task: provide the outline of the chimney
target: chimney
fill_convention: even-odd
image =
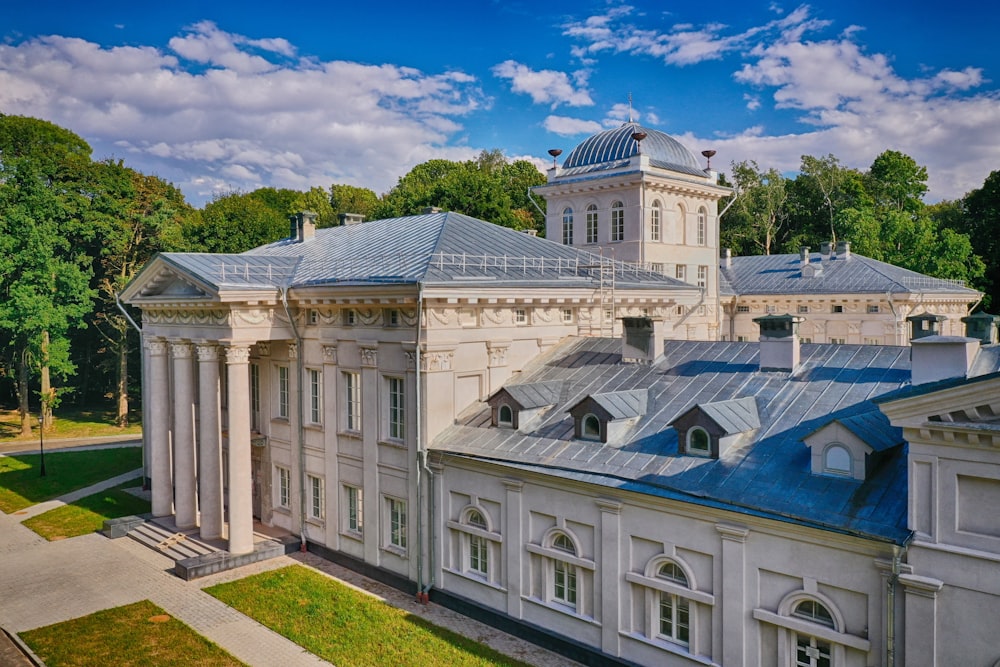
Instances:
[[[820,251],[821,259],[825,260],[831,258],[831,244],[828,240],[820,243]]]
[[[911,341],[918,340],[926,337],[937,336],[939,333],[938,324],[946,319],[944,316],[931,314],[926,312],[921,314],[907,317],[905,320],[911,324]]]
[[[632,361],[643,364],[651,364],[662,353],[664,340],[663,329],[663,323],[648,317],[623,317],[622,354],[623,361]]]
[[[837,244],[836,256],[838,259],[849,260],[851,255],[850,250],[850,243],[846,241],[838,241]]]
[[[442,209],[438,207],[434,206],[427,206],[422,209],[422,214],[432,214],[441,213]]]
[[[290,217],[290,239],[299,243],[314,238],[316,230],[315,221],[317,214],[310,211],[303,211]]]
[[[341,225],[352,225],[359,224],[364,222],[364,215],[356,213],[340,213],[338,217]]]
[[[942,380],[967,377],[968,373],[980,347],[980,341],[975,338],[932,335],[911,341],[911,382],[914,386]]]
[[[722,268],[728,269],[732,267],[732,252],[730,248],[724,248],[722,251]]]
[[[800,264],[802,269],[805,269],[809,265],[810,261],[810,248],[807,246],[801,246],[799,251],[800,257]]]
[[[537,237],[538,232],[535,228],[531,228],[523,230],[523,234],[524,233],[530,236]]]
[[[753,320],[760,328],[759,347],[760,371],[777,371],[794,372],[798,367],[800,360],[798,329],[798,325],[805,320],[801,317],[786,314],[782,315],[766,315]]]
[[[965,335],[970,338],[975,338],[979,340],[981,345],[991,345],[997,343],[996,330],[996,324],[998,316],[988,314],[984,312],[979,312],[960,319],[965,325]]]

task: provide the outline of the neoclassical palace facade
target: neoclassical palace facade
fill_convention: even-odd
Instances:
[[[307,548],[593,664],[778,665],[993,665],[1000,657],[994,638],[1000,603],[1000,360],[992,316],[962,317],[979,294],[917,275],[887,272],[900,286],[896,297],[866,291],[868,271],[888,271],[848,252],[786,256],[782,265],[735,270],[718,256],[715,203],[724,192],[712,175],[661,160],[646,130],[640,160],[686,183],[696,246],[699,206],[705,206],[706,248],[689,266],[711,265],[706,286],[657,265],[649,253],[628,263],[554,233],[549,241],[449,212],[315,229],[309,214],[297,216],[288,239],[238,255],[166,253],[156,256],[121,296],[142,312],[148,459],[154,514],[227,541],[233,555],[253,551],[253,520],[296,534]],[[828,304],[804,311],[747,291],[755,276],[771,276],[792,271]],[[864,322],[885,316],[881,341],[869,341]],[[611,203],[598,205],[597,235],[609,231]],[[860,322],[857,332],[835,333],[847,315]],[[662,200],[662,222],[678,205]],[[948,302],[947,315],[927,305]]]

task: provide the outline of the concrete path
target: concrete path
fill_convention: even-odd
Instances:
[[[13,516],[20,522],[48,511],[118,485],[133,479],[138,480],[142,474],[142,467],[84,488],[67,493],[55,499],[39,503],[23,510],[16,511]]]

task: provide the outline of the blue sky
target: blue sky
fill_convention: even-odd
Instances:
[[[196,206],[217,194],[266,186],[302,189],[345,182],[384,192],[414,165],[432,158],[466,159],[493,147],[545,167],[549,147],[568,151],[588,135],[626,120],[630,111],[637,121],[675,136],[697,154],[708,148],[718,151],[712,166],[725,171],[731,162],[748,159],[793,174],[803,154],[837,156],[843,164],[864,169],[885,148],[904,151],[929,169],[931,201],[962,196],[1000,166],[1000,58],[995,35],[1000,9],[971,0],[802,4],[715,1],[710,3],[622,2],[422,2],[284,3],[245,1],[147,3],[96,0],[85,3],[9,3],[0,16],[0,113],[36,116],[69,128],[91,142],[96,158],[114,157],[175,183]]]

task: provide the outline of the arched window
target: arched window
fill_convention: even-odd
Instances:
[[[615,200],[611,206],[611,241],[620,241],[624,240],[624,206],[622,202]]]
[[[552,599],[557,602],[575,607],[577,603],[577,568],[569,562],[554,559],[553,566],[553,584]],[[571,539],[566,535],[561,533],[556,535],[552,541],[552,548],[566,553],[572,556],[576,556],[576,549]]]
[[[687,452],[693,454],[702,455],[706,455],[710,454],[710,437],[707,431],[700,427],[693,427],[688,430],[687,437]]]
[[[699,207],[697,215],[697,229],[696,236],[698,245],[706,245],[707,229],[707,210],[703,207]]]
[[[587,206],[586,213],[586,242],[589,244],[593,244],[598,242],[598,210],[596,205],[592,204]]]
[[[474,534],[469,535],[469,570],[484,577],[488,576],[489,556],[489,550],[488,541],[480,535]],[[476,510],[470,510],[467,515],[467,524],[484,531],[488,530],[488,526],[486,520],[480,512]]]
[[[688,599],[666,591],[659,591],[659,628],[658,633],[660,637],[685,646],[689,646],[690,634],[690,611]],[[679,566],[672,562],[666,562],[659,569],[657,573],[658,577],[688,588],[687,577]]]
[[[651,208],[650,229],[650,235],[651,241],[657,242],[661,241],[661,206],[659,201],[654,201]]]
[[[706,624],[710,623],[711,617],[708,608],[715,604],[715,597],[709,592],[698,590],[692,570],[672,554],[661,554],[647,561],[642,573],[626,572],[626,580],[635,585],[633,594],[643,596],[634,600],[637,615],[635,629],[640,631],[651,643],[664,647],[668,643],[674,647],[681,646],[693,654],[700,654],[708,649],[705,639],[712,636]],[[705,632],[699,640],[699,627]]]
[[[563,210],[562,219],[562,241],[564,245],[572,245],[573,241],[573,212],[572,208],[568,207]]]
[[[802,632],[795,632],[794,667],[832,667],[832,651],[830,642]],[[816,601],[807,599],[798,603],[794,608],[791,615],[798,618],[830,628],[835,628],[835,624],[832,616],[825,606]]]
[[[828,446],[824,452],[824,472],[839,475],[851,475],[852,471],[852,458],[848,448],[836,443]]]
[[[498,425],[502,427],[513,427],[513,411],[510,406],[503,404],[499,406],[497,420]]]
[[[492,531],[489,519],[484,510],[477,506],[468,506],[462,512],[458,521],[448,521],[452,537],[452,571],[495,586],[499,576],[500,536]]]
[[[601,427],[599,418],[595,415],[591,413],[584,416],[581,426],[581,436],[586,439],[600,439],[601,435]]]

